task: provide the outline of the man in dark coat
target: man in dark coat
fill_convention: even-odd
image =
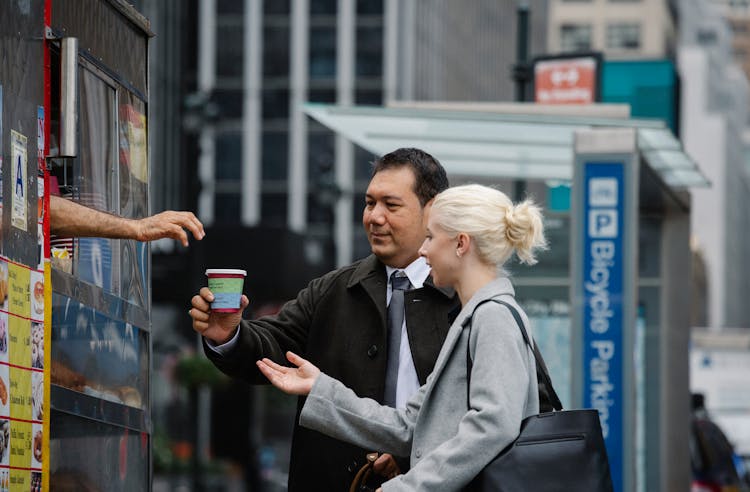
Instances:
[[[373,255],[315,279],[277,314],[250,321],[241,320],[241,313],[212,313],[209,307],[214,295],[205,287],[192,300],[193,329],[203,336],[205,354],[225,374],[256,384],[268,382],[254,365],[259,358],[267,357],[279,363],[286,363],[285,352],[293,351],[311,361],[327,374],[338,379],[361,396],[384,402],[389,349],[386,308],[393,290],[389,286],[389,275],[395,271],[408,277],[413,288],[404,293],[405,330],[401,339],[398,366],[398,393],[394,406],[403,406],[408,398],[426,379],[431,372],[459,302],[453,291],[436,288],[429,277],[429,268],[417,252],[425,238],[426,209],[435,195],[449,186],[445,171],[433,157],[418,149],[399,149],[376,160],[367,191],[363,222]],[[364,450],[295,425],[291,453],[289,487],[290,492],[316,490],[347,491],[358,466],[364,463],[366,453],[376,450]],[[375,471],[387,478],[399,473],[402,462],[384,454],[376,463]],[[241,306],[245,308],[249,301],[243,295]]]

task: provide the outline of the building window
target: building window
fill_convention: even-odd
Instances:
[[[217,43],[216,52],[217,74],[222,77],[242,77],[243,69],[243,25],[223,25],[219,27],[221,34],[221,42]]]
[[[336,72],[336,31],[335,27],[315,27],[310,30],[310,50],[309,73],[311,79],[331,79],[335,78]]]
[[[372,88],[361,89],[357,88],[355,92],[355,103],[359,105],[363,105],[376,106],[382,105],[382,89],[370,89]]]
[[[335,103],[337,95],[336,94],[336,90],[332,88],[322,88],[312,87],[311,83],[311,87],[308,92],[308,98],[307,98],[309,102],[326,103]]]
[[[356,75],[359,77],[381,77],[382,73],[383,51],[382,52],[383,40],[383,29],[381,25],[376,27],[357,27],[356,58]]]
[[[310,11],[312,15],[336,15],[337,9],[337,0],[311,0],[310,5]]]
[[[335,149],[335,134],[331,131],[325,128],[318,128],[316,127],[309,132],[308,137],[308,182],[311,187],[319,186],[323,182],[334,181],[335,177],[333,173]]]
[[[607,29],[607,49],[614,50],[636,50],[640,48],[640,25],[636,23],[619,23],[617,24],[610,24]]]
[[[265,13],[271,15],[290,15],[290,4],[289,0],[274,0],[270,1],[264,2],[263,8]]]
[[[383,0],[357,0],[357,14],[362,15],[383,15]]]
[[[359,146],[355,146],[354,171],[356,181],[362,183],[361,189],[363,193],[360,201],[355,200],[355,208],[356,212],[354,216],[361,215],[365,202],[364,191],[366,189],[372,174],[373,162],[379,157]]]
[[[591,49],[591,45],[592,29],[590,25],[574,24],[562,24],[560,30],[561,50],[565,52],[582,51]]]
[[[289,116],[289,106],[290,92],[288,88],[284,87],[278,88],[264,88],[262,92],[262,117],[264,122],[276,120],[286,120]]]
[[[717,41],[717,36],[716,32],[712,29],[708,28],[699,28],[696,34],[697,43],[703,46],[710,46],[714,45]]]
[[[288,157],[288,133],[284,131],[274,131],[264,130],[262,140],[262,178],[264,185],[268,182],[275,181],[283,181],[287,179]]]
[[[261,222],[265,225],[285,226],[287,221],[287,208],[288,196],[284,193],[264,192],[261,194]]]
[[[241,90],[220,88],[213,91],[212,102],[215,103],[221,119],[239,119],[242,117],[243,105],[243,94]]]
[[[220,224],[236,224],[238,219],[241,215],[241,197],[239,193],[216,193],[214,199],[215,221]]]
[[[730,26],[734,34],[746,34],[748,31],[748,21],[742,20],[730,20]]]
[[[218,0],[216,10],[221,14],[231,14],[242,15],[244,3],[233,0]]]
[[[236,132],[228,132],[226,133],[219,133],[216,138],[216,179],[220,181],[237,181],[241,179],[242,159],[242,137],[240,133]]]
[[[289,67],[290,53],[289,49],[290,35],[290,30],[288,25],[278,24],[280,25],[268,25],[264,26],[263,55],[263,73],[265,77],[285,77],[289,75]]]

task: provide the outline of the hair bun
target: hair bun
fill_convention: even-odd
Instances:
[[[505,214],[505,237],[509,244],[514,248],[519,259],[522,263],[531,264],[536,263],[534,252],[535,249],[546,249],[546,240],[544,239],[542,217],[540,209],[530,201],[527,200],[518,204],[507,207]]]
[[[515,248],[521,243],[522,243],[527,229],[521,224],[516,210],[518,206],[511,205],[506,208],[504,217],[505,227],[505,235],[506,239],[511,246]]]

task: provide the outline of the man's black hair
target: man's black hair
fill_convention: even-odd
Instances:
[[[414,191],[423,207],[436,195],[449,187],[448,179],[445,171],[439,161],[425,151],[415,148],[399,148],[373,161],[372,176],[383,170],[407,167],[411,169],[415,176]]]

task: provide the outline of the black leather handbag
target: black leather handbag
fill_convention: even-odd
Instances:
[[[523,491],[546,492],[578,491],[595,492],[614,492],[598,411],[593,409],[575,410],[546,412],[531,416],[523,420],[519,437],[496,456],[463,491],[468,492],[514,492]],[[488,299],[508,308],[516,321],[527,345],[533,349],[536,362],[540,393],[540,408],[551,405],[556,410],[563,410],[552,385],[546,366],[537,348],[531,344],[519,314],[513,306],[498,299]],[[472,363],[467,343],[467,379],[469,388]],[[464,321],[463,327],[471,330],[471,316]],[[469,406],[469,393],[467,388],[467,406]]]

